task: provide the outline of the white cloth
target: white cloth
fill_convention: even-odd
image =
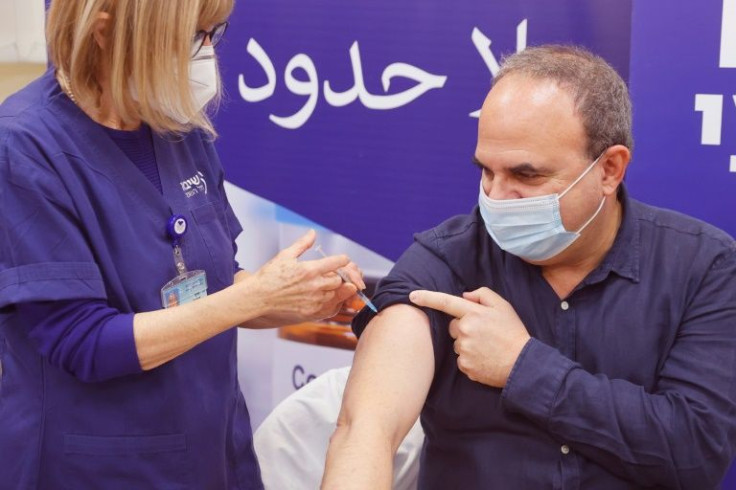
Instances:
[[[312,490],[320,488],[329,440],[334,430],[350,368],[346,367],[328,371],[282,401],[264,421],[254,434],[254,443],[266,490]],[[394,459],[394,490],[416,490],[419,467],[419,457],[425,436],[418,420],[400,446]]]

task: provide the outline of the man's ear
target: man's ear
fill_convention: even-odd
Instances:
[[[110,29],[112,18],[110,14],[106,12],[99,12],[97,18],[93,31],[94,38],[100,48],[104,51],[107,47],[110,33]]]
[[[620,145],[614,145],[607,149],[601,158],[600,164],[603,171],[603,187],[605,195],[615,195],[616,191],[624,176],[631,157],[630,151],[626,146]]]

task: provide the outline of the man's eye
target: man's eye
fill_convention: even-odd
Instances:
[[[516,175],[521,179],[524,180],[529,180],[534,179],[540,177],[540,175],[539,174],[529,173],[521,173]]]

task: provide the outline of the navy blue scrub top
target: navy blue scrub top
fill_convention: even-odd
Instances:
[[[198,130],[182,136],[153,136],[163,193],[159,192],[113,142],[103,128],[88,117],[62,92],[51,70],[0,106],[0,317],[0,488],[137,489],[262,489],[246,405],[238,385],[236,366],[236,330],[230,329],[154,370],[97,383],[83,383],[40,356],[15,308],[17,303],[77,299],[102,299],[124,314],[161,309],[159,288],[176,275],[170,240],[166,234],[166,222],[173,213],[185,215],[190,226],[181,246],[188,268],[206,270],[209,294],[233,284],[234,239],[242,230],[228,203],[223,188],[223,172],[212,143]]]
[[[715,489],[733,457],[736,440],[736,245],[731,237],[709,225],[680,214],[648,206],[629,198],[623,186],[618,194],[625,213],[616,240],[600,265],[562,301],[541,275],[541,269],[499,249],[490,238],[476,208],[471,215],[455,217],[433,229],[415,236],[415,241],[380,284],[373,300],[379,310],[398,303],[409,304],[408,293],[419,288],[459,295],[486,285],[510,302],[532,336],[517,361],[503,390],[472,381],[458,369],[447,315],[428,309],[435,359],[435,375],[420,417],[427,436],[420,468],[419,489],[589,489],[682,488]],[[374,315],[366,308],[352,322],[359,335]]]

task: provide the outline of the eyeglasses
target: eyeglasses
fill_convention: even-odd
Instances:
[[[192,56],[194,56],[200,51],[206,40],[209,37],[211,45],[214,47],[221,41],[226,31],[229,24],[228,22],[223,22],[214,26],[210,31],[200,30],[194,36],[192,45],[193,47]]]

